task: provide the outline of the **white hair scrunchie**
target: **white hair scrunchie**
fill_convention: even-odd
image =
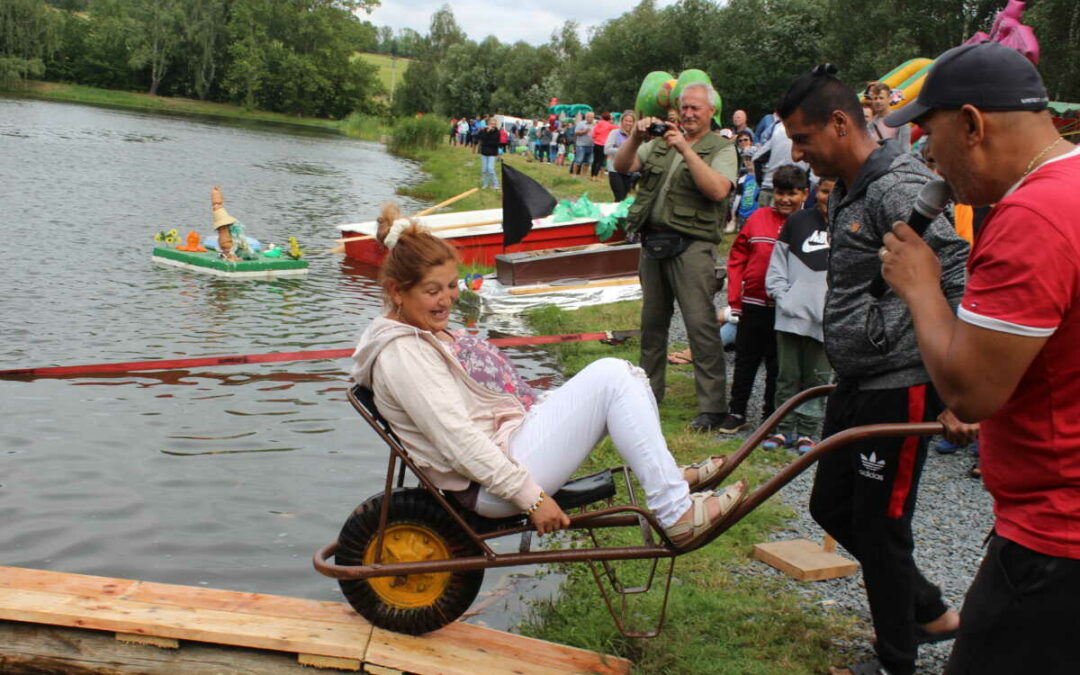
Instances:
[[[389,250],[393,249],[397,243],[402,233],[411,225],[410,221],[404,220],[395,223],[390,229],[382,244]]]

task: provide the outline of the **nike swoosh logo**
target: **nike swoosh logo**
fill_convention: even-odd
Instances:
[[[820,244],[813,244],[809,241],[803,241],[802,251],[805,253],[810,253],[829,248],[830,247],[828,243]]]

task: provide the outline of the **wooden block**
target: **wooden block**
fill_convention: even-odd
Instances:
[[[301,665],[322,668],[353,671],[360,671],[361,665],[361,661],[352,659],[346,659],[308,654],[298,654],[298,661]]]
[[[780,570],[801,581],[815,581],[849,576],[858,570],[858,564],[831,552],[824,550],[822,546],[805,539],[776,542],[754,545],[753,554],[755,558]]]
[[[151,635],[145,635],[116,632],[115,639],[125,643],[146,645],[166,649],[179,649],[179,643],[177,639],[163,638]]]
[[[453,623],[437,631],[419,637],[400,634],[374,628],[367,652],[366,663],[389,667],[410,673],[452,675],[488,675],[505,674],[528,675],[553,675],[563,673],[629,673],[631,664],[628,660],[464,623]]]

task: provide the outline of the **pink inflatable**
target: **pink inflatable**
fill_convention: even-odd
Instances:
[[[1009,0],[1008,6],[997,14],[990,33],[979,31],[963,44],[971,44],[989,40],[1001,43],[1020,52],[1036,66],[1039,60],[1039,45],[1032,28],[1023,24],[1020,20],[1027,4],[1022,0]]]

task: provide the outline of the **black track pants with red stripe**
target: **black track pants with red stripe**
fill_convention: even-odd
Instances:
[[[891,675],[910,675],[915,670],[917,624],[928,623],[947,611],[938,588],[923,576],[914,562],[911,524],[922,466],[926,458],[928,439],[924,437],[869,439],[836,450],[819,461],[809,507],[814,519],[860,561],[877,640],[876,647],[879,659]],[[823,432],[823,438],[855,426],[884,423],[934,421],[942,408],[932,384],[885,390],[859,390],[857,382],[840,381],[828,400]]]

